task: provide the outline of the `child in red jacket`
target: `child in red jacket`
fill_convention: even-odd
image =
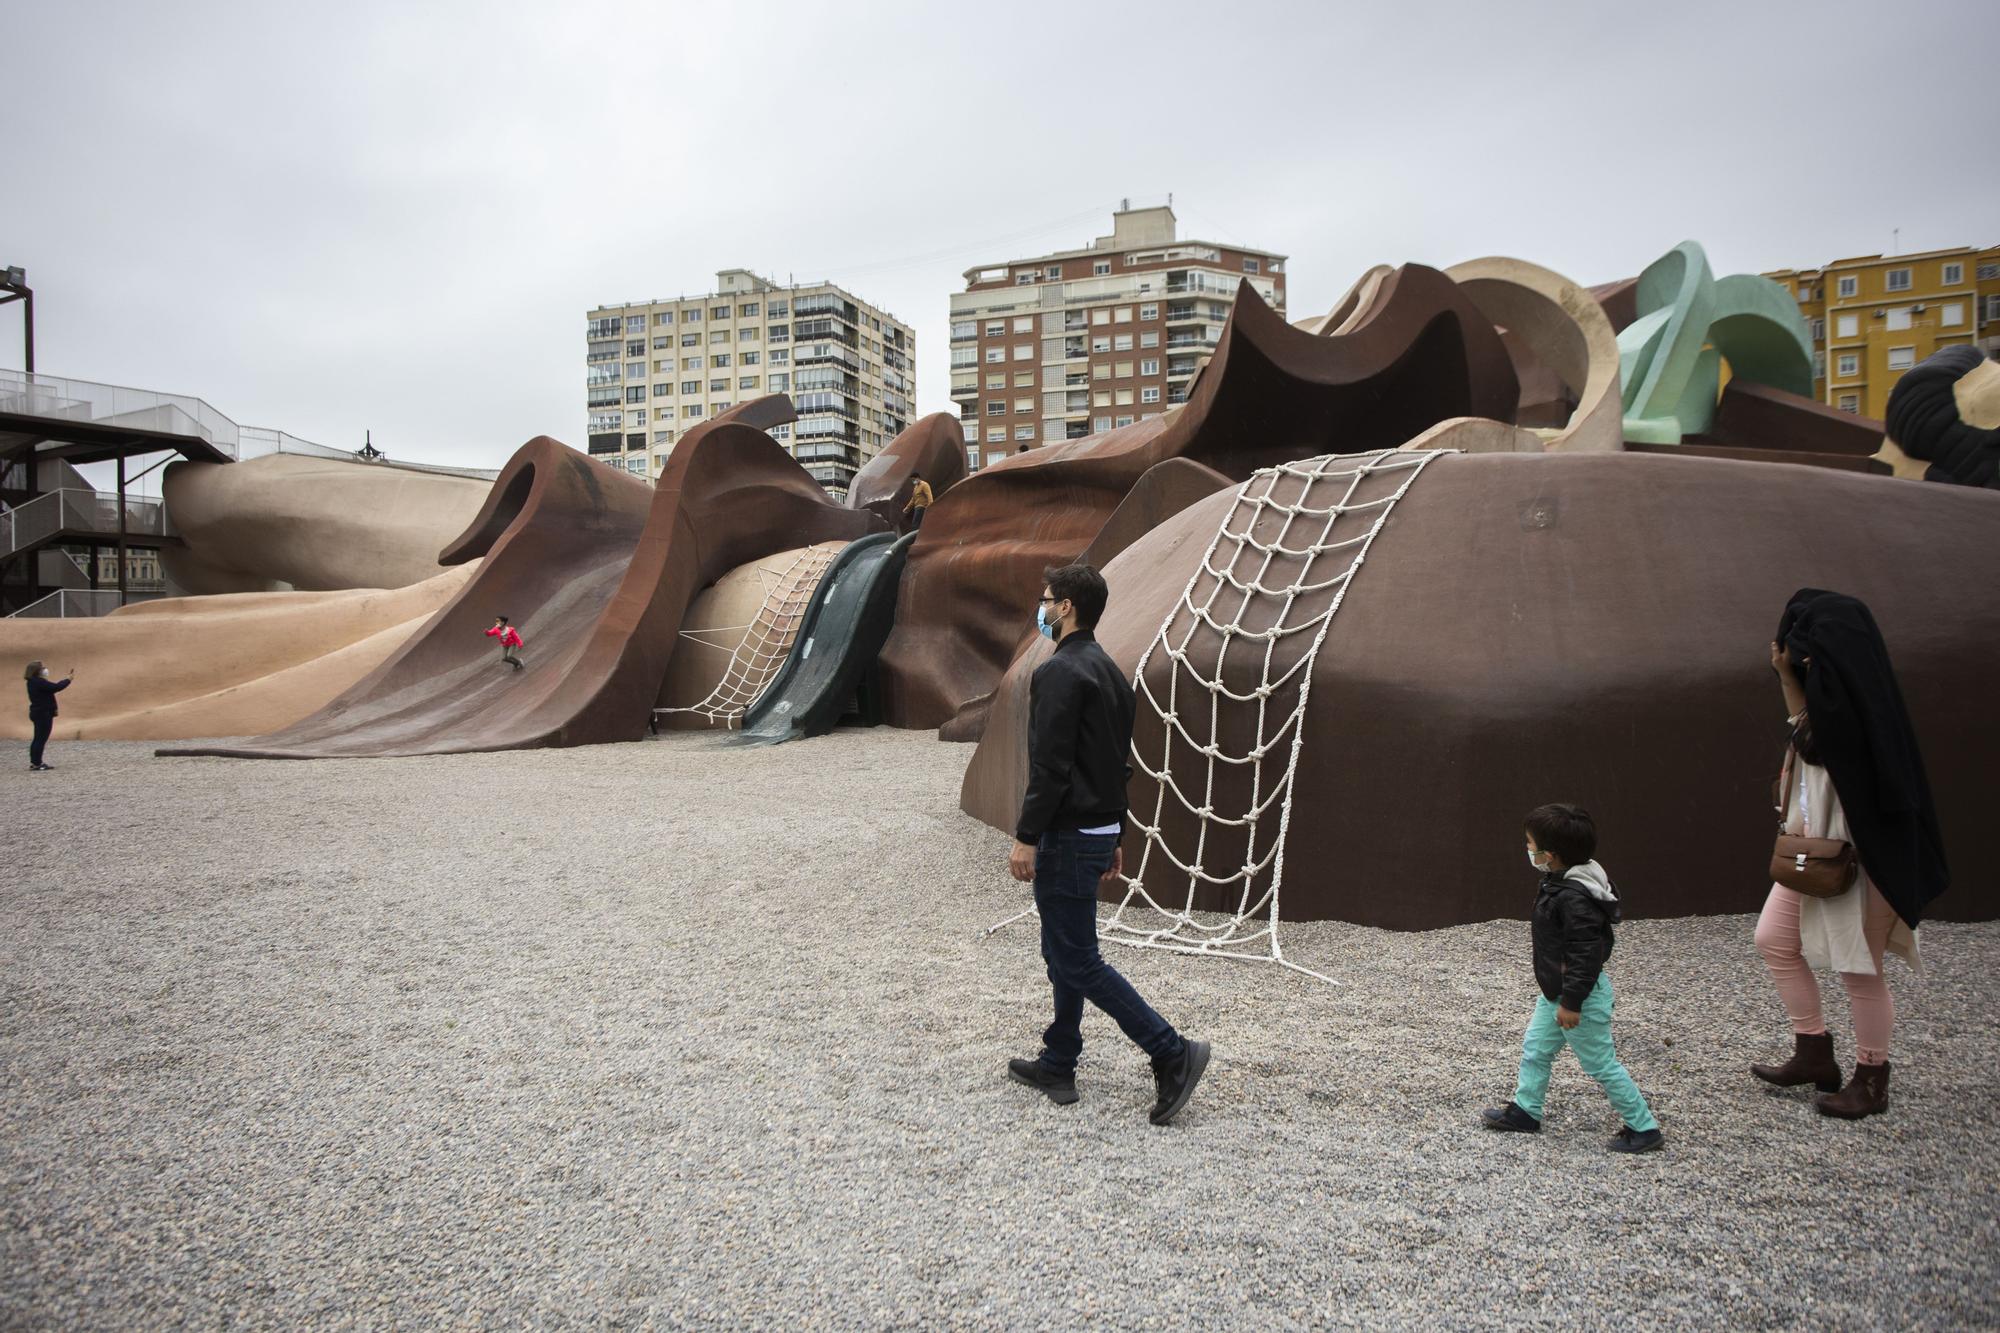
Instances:
[[[494,625],[485,632],[486,636],[498,640],[501,650],[501,660],[517,670],[522,669],[523,665],[515,650],[524,644],[521,636],[510,624],[507,616],[497,616]]]

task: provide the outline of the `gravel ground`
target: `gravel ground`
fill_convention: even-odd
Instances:
[[[574,750],[389,761],[158,760],[137,744],[59,744],[52,775],[8,772],[0,918],[0,1327],[782,1326],[801,1328],[1476,1326],[1991,1326],[2000,1321],[1994,1043],[2000,925],[1926,927],[1927,980],[1891,965],[1901,1011],[1891,1114],[1855,1125],[1818,1118],[1805,1095],[1766,1092],[1744,1069],[1789,1045],[1745,917],[1636,922],[1620,932],[1620,1050],[1665,1125],[1666,1152],[1621,1159],[1602,1150],[1617,1118],[1566,1055],[1539,1138],[1482,1133],[1477,1111],[1507,1098],[1532,990],[1523,922],[1403,935],[1338,925],[1287,926],[1287,951],[1347,983],[1336,988],[1276,968],[1117,949],[1110,955],[1177,1025],[1215,1042],[1216,1064],[1176,1126],[1148,1126],[1148,1066],[1093,1010],[1078,1105],[1063,1109],[1004,1079],[1005,1057],[1033,1051],[1048,999],[1031,925],[978,937],[1025,901],[1002,867],[1007,841],[955,809],[965,749],[885,730],[727,755],[706,735]],[[1851,1059],[1837,985],[1828,1012]]]

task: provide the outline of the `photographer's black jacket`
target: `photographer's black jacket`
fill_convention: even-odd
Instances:
[[[1060,641],[1053,656],[1032,675],[1030,701],[1029,781],[1015,835],[1020,842],[1035,843],[1045,831],[1121,825],[1127,808],[1128,759],[1136,709],[1135,696],[1123,673],[1087,630],[1074,631]]]

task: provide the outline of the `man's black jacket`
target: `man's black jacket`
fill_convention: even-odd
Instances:
[[[1016,839],[1033,844],[1049,829],[1076,829],[1121,824],[1125,813],[1129,755],[1136,707],[1134,694],[1122,671],[1097,643],[1091,632],[1077,629],[1061,640],[1053,656],[1032,675],[1030,702],[1029,781],[1017,827]]]
[[[1623,915],[1619,904],[1593,898],[1583,885],[1552,872],[1543,875],[1532,914],[1533,966],[1538,985],[1544,997],[1572,1011],[1580,1011],[1614,948],[1614,925]]]

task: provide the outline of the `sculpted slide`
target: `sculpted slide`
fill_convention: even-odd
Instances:
[[[771,552],[823,541],[850,540],[880,525],[873,516],[836,506],[764,430],[793,417],[789,400],[776,396],[746,404],[684,435],[655,488],[543,436],[511,458],[473,525],[439,557],[447,565],[484,556],[479,573],[396,654],[315,715],[249,745],[161,751],[275,758],[432,754],[632,740],[645,736],[688,606],[699,591],[733,568]],[[485,630],[497,615],[508,615],[526,640],[520,672],[503,665]]]
[[[976,736],[983,702],[1024,642],[1044,566],[1071,561],[1086,551],[1141,477],[1168,459],[1184,459],[1235,483],[1270,463],[1399,444],[1444,419],[1472,415],[1510,421],[1518,399],[1517,380],[1493,321],[1449,276],[1411,264],[1361,284],[1339,312],[1344,332],[1319,337],[1288,325],[1244,284],[1216,350],[1181,408],[1122,428],[1006,458],[957,484],[928,514],[903,580],[895,630],[883,654],[887,713],[894,726],[932,728],[950,722],[953,736]]]

